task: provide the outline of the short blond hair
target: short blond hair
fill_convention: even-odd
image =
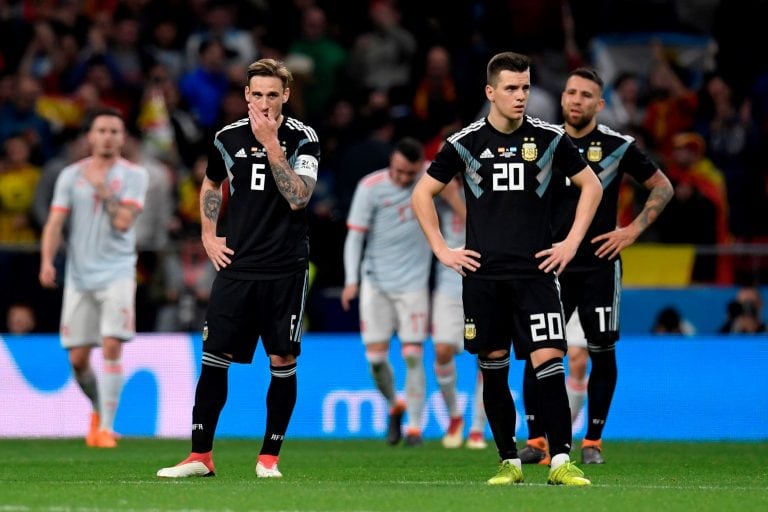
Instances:
[[[275,77],[281,80],[284,89],[289,87],[293,79],[292,73],[287,68],[282,61],[278,61],[270,58],[264,58],[254,62],[247,67],[247,82],[250,83],[250,79],[254,76]]]

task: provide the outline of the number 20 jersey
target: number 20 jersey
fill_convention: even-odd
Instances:
[[[551,188],[554,168],[570,178],[588,166],[576,147],[561,127],[525,115],[520,127],[507,135],[493,128],[486,119],[478,120],[449,137],[427,172],[434,178],[446,184],[457,172],[463,172],[467,207],[466,248],[479,252],[481,265],[473,277],[489,279],[501,279],[540,274],[535,253],[552,246],[551,219],[553,205]]]

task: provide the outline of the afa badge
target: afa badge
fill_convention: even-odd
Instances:
[[[532,161],[536,159],[538,155],[538,150],[535,142],[534,142],[532,136],[531,138],[525,137],[522,146],[522,156],[523,160],[528,161]]]
[[[602,148],[598,142],[594,144],[589,146],[587,150],[587,154],[586,157],[589,162],[599,162],[602,158]]]
[[[471,340],[475,339],[477,334],[476,327],[472,319],[468,319],[465,321],[464,332],[464,338],[467,340]]]

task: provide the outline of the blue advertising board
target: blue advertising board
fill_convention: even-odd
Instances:
[[[604,437],[611,439],[708,440],[768,440],[768,336],[710,336],[680,337],[624,336],[617,346],[619,380]],[[304,335],[298,373],[298,400],[287,436],[298,438],[382,438],[386,428],[387,406],[372,383],[358,334],[309,334]],[[86,432],[90,407],[74,381],[56,334],[0,337],[0,433],[0,437],[79,437]],[[143,334],[125,347],[123,361],[126,380],[115,429],[124,436],[189,437],[192,405],[201,357],[201,339],[195,334]],[[265,396],[269,381],[268,361],[259,347],[252,365],[233,365],[230,370],[228,402],[221,416],[217,435],[221,437],[262,437],[265,423]],[[429,342],[425,350],[428,389],[423,425],[425,438],[439,439],[450,420],[433,375],[433,351]],[[468,354],[457,356],[459,405],[469,422],[476,371],[474,358]],[[521,390],[523,363],[513,360],[509,381],[517,406],[518,440],[527,439]],[[390,353],[399,391],[404,388],[404,368],[396,340]],[[574,425],[574,439],[580,439],[585,431],[583,414]],[[101,371],[100,352],[94,351],[93,362],[97,372]]]

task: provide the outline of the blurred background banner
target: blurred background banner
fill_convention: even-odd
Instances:
[[[619,380],[605,436],[611,439],[710,440],[768,440],[768,380],[764,376],[768,363],[768,337],[764,336],[624,336],[617,346]],[[299,388],[298,401],[288,435],[295,438],[383,438],[387,417],[387,406],[371,384],[358,334],[305,334],[299,366]],[[81,437],[87,431],[89,407],[69,372],[65,351],[60,348],[58,336],[52,335],[5,336],[0,341],[0,437]],[[144,334],[125,347],[123,360],[126,382],[115,429],[124,436],[189,438],[194,390],[200,364],[201,338],[197,335],[175,334]],[[259,347],[253,365],[233,365],[230,372],[228,404],[222,413],[217,434],[222,437],[261,437],[265,421],[264,402],[270,374],[253,367],[268,363]],[[424,420],[424,437],[438,439],[450,420],[433,377],[428,372],[427,403]],[[475,373],[474,357],[464,353],[457,358],[459,404],[468,418]],[[514,362],[510,372],[510,385],[517,405],[518,439],[527,438],[521,394],[523,363]],[[581,416],[574,425],[574,436],[579,439],[586,430]],[[431,343],[426,343],[425,362],[430,370],[434,359]],[[401,358],[391,357],[396,375],[404,375]],[[92,358],[97,372],[101,371],[98,353]],[[396,341],[392,347],[392,355],[400,352]],[[401,393],[404,382],[396,382]]]

